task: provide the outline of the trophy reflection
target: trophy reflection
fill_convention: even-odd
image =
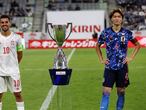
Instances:
[[[58,46],[58,49],[56,55],[54,59],[54,62],[53,69],[49,69],[50,74],[52,81],[53,85],[68,85],[69,83],[70,78],[72,70],[73,69],[69,69],[67,59],[65,53],[64,53],[62,48],[63,44],[69,37],[71,33],[72,29],[72,23],[67,23],[67,25],[54,25],[51,23],[47,23],[47,31],[50,37],[55,41]]]

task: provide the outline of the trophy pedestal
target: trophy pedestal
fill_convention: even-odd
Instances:
[[[53,85],[68,85],[69,83],[69,82],[71,75],[72,69],[49,69],[49,71],[52,82]]]
[[[69,83],[71,75],[72,69],[49,69],[50,76],[52,81],[52,84],[55,86],[57,86],[56,92],[50,105],[49,110],[72,110],[72,99],[71,92],[72,92],[70,88]]]

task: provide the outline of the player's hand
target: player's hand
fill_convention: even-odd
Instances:
[[[107,58],[106,60],[102,60],[101,63],[104,64],[109,64],[109,60]]]
[[[128,57],[130,58],[126,57],[123,61],[123,64],[128,63],[129,63],[134,59],[130,57]]]

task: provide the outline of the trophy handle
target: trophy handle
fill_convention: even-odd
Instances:
[[[48,33],[52,39],[56,42],[56,41],[51,34],[51,33],[49,29],[49,25],[53,31],[53,27],[52,23],[48,23],[47,22],[46,27],[48,31]]]
[[[65,39],[64,41],[67,40],[70,35],[72,31],[72,23],[67,23],[67,29],[70,25],[70,31],[68,35]]]

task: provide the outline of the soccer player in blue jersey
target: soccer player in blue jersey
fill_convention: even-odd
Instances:
[[[133,60],[138,52],[140,48],[140,45],[136,39],[132,37],[132,32],[122,27],[123,20],[124,16],[121,10],[117,9],[116,9],[112,11],[109,16],[110,20],[111,20],[112,26],[103,30],[97,41],[96,51],[98,55],[100,62],[100,63],[105,64],[104,76],[103,89],[103,93],[101,102],[100,106],[100,110],[108,110],[109,100],[110,94],[113,87],[114,83],[116,83],[117,90],[117,94],[118,98],[117,99],[116,110],[123,110],[125,97],[125,90],[126,88],[129,84],[128,72],[128,68],[127,64]],[[133,51],[129,57],[128,57],[127,53],[128,45],[128,41],[131,41],[135,46],[134,50]],[[103,44],[107,45],[106,46],[106,52],[107,58],[105,59],[103,58],[102,53],[100,47]]]

